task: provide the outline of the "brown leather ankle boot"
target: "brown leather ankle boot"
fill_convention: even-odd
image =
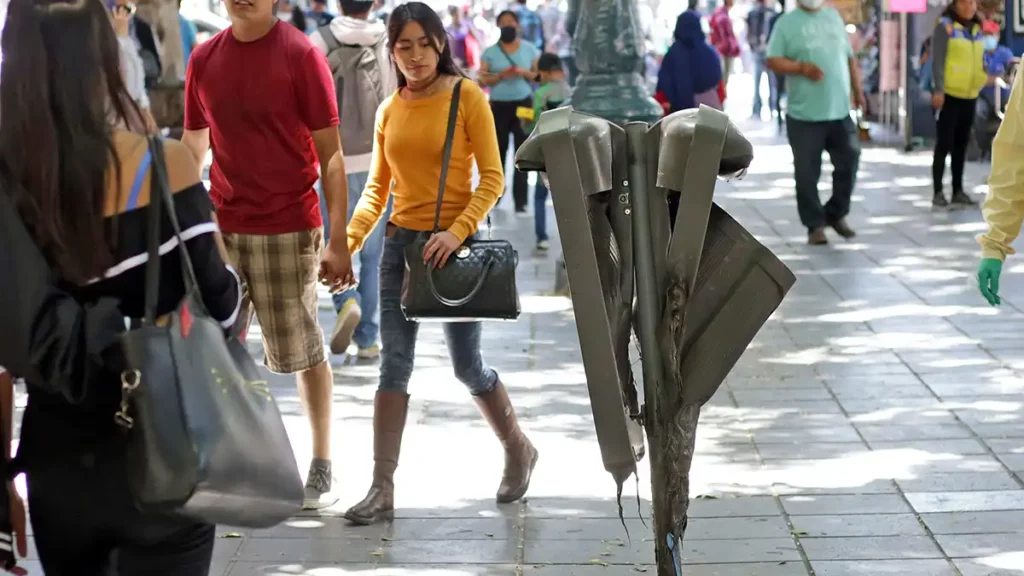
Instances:
[[[387,391],[378,391],[375,396],[373,424],[374,432],[374,467],[372,484],[365,498],[346,512],[344,517],[352,523],[366,525],[393,519],[394,513],[394,474],[398,464],[402,436],[406,420],[409,398],[409,394]]]
[[[519,427],[514,409],[503,384],[499,381],[493,390],[475,398],[480,410],[503,445],[505,453],[505,461],[502,479],[496,497],[497,503],[508,503],[517,501],[524,496],[528,489],[532,473],[538,459],[538,452]]]

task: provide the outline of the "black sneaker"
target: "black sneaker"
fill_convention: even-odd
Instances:
[[[940,193],[936,193],[933,197],[932,204],[933,208],[943,209],[948,207],[949,203],[944,194]]]
[[[954,206],[963,207],[972,207],[977,205],[977,201],[972,198],[962,191],[953,191],[951,202]]]

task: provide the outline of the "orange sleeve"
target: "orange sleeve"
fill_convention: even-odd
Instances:
[[[353,215],[347,227],[348,247],[353,254],[362,248],[366,238],[378,223],[385,210],[391,192],[392,172],[384,151],[387,118],[387,114],[391,101],[390,97],[378,109],[375,124],[375,138],[372,149],[372,157],[368,181],[354,210]]]
[[[475,82],[463,81],[461,88],[461,99],[460,110],[464,115],[465,130],[479,170],[480,181],[467,206],[447,230],[462,241],[475,232],[479,224],[496,204],[504,190],[503,162],[499,155],[494,119],[486,97],[482,90]]]

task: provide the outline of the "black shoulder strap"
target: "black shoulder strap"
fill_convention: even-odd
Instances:
[[[440,231],[440,218],[449,164],[452,152],[453,143],[457,120],[461,92],[462,78],[456,82],[453,89],[450,109],[448,119],[446,138],[443,151],[439,187],[434,221],[433,232],[436,233]]]

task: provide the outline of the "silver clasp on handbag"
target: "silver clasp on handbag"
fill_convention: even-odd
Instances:
[[[463,245],[455,251],[455,256],[460,259],[465,259],[470,255],[471,251],[468,246]]]
[[[121,377],[121,399],[119,409],[114,416],[115,423],[126,430],[132,429],[134,425],[134,419],[128,415],[129,405],[129,398],[132,392],[137,389],[141,381],[141,373],[137,370],[127,370],[122,372]]]

